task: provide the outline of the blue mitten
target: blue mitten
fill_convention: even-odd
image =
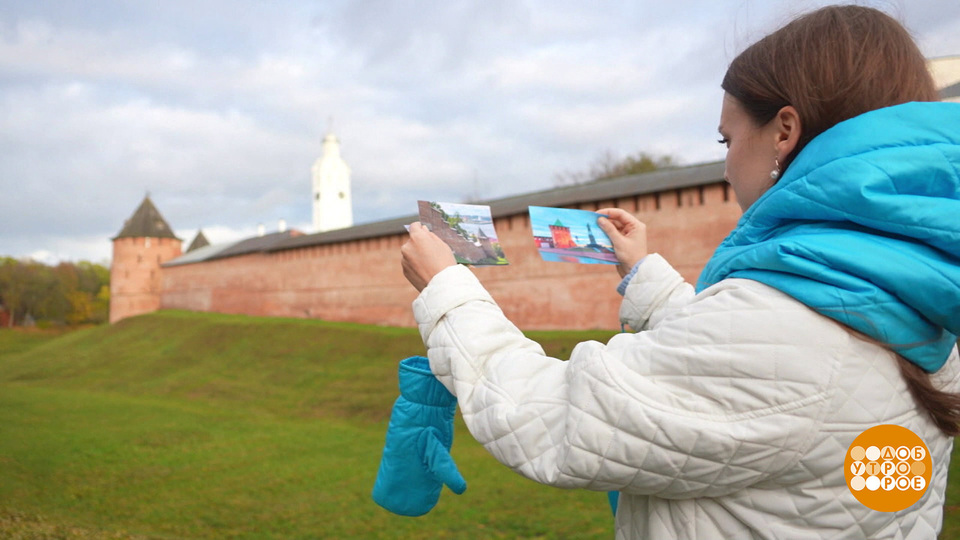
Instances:
[[[408,516],[420,516],[430,511],[437,504],[443,483],[459,495],[466,490],[466,482],[459,472],[449,452],[453,438],[453,423],[457,400],[432,374],[427,358],[416,356],[401,360],[399,368],[399,380],[400,394],[393,407],[386,436],[386,442],[372,495],[375,502],[393,513]]]

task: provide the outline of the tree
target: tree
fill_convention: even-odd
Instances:
[[[94,301],[90,294],[77,290],[68,293],[67,298],[70,308],[69,312],[66,316],[66,322],[72,325],[77,325],[92,320],[94,313]]]
[[[24,311],[24,299],[27,282],[25,272],[20,262],[10,257],[4,257],[0,262],[0,302],[4,305],[10,316],[9,326],[13,327]]]
[[[104,282],[97,294],[94,301],[93,312],[90,322],[96,324],[101,324],[107,322],[109,318],[110,292],[109,279],[109,273],[108,271],[106,281]]]
[[[467,231],[460,225],[465,221],[458,210],[453,217],[446,214],[444,214],[446,221],[451,228],[455,231],[462,236],[466,238],[468,235]]]
[[[74,263],[65,262],[52,267],[28,259],[19,260],[8,257],[0,257],[0,303],[10,315],[8,325],[13,326],[24,321],[29,316],[39,323],[56,324],[104,323],[108,318],[109,294],[109,270],[102,266],[86,262]]]
[[[668,155],[656,156],[642,151],[624,158],[620,158],[611,151],[607,150],[596,158],[587,171],[571,172],[560,172],[555,177],[555,185],[575,185],[591,182],[607,180],[635,174],[640,174],[677,166],[677,160],[672,156]]]

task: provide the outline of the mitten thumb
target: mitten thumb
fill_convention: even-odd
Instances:
[[[433,427],[428,427],[421,432],[418,441],[418,445],[425,468],[439,481],[445,484],[456,494],[461,494],[467,489],[465,480],[458,470],[449,452],[448,448],[444,446],[439,437],[439,431]]]

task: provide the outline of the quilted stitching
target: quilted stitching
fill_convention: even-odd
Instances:
[[[663,257],[654,253],[647,256],[639,266],[635,275],[628,285],[619,314],[621,322],[636,330],[643,330],[655,327],[659,322],[660,317],[689,302],[694,295],[694,288],[685,282],[676,272],[671,272],[672,269]]]
[[[622,312],[646,332],[619,335],[606,344],[591,342],[578,345],[568,362],[552,359],[511,324],[467,268],[442,271],[413,304],[434,373],[458,398],[464,420],[474,437],[500,461],[529,478],[554,486],[621,491],[616,538],[931,538],[939,531],[951,442],[914,409],[892,355],[872,344],[858,339],[837,324],[763,284],[744,280],[727,280],[695,296],[661,257],[646,260],[628,289]],[[926,496],[911,509],[898,513],[877,513],[857,503],[845,485],[842,463],[847,447],[860,432],[881,422],[901,424],[919,434],[931,450],[936,470]],[[960,389],[960,362],[955,351],[937,380],[948,389]]]

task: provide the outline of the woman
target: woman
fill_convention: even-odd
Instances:
[[[416,223],[402,251],[404,274],[421,293],[413,306],[434,374],[458,399],[468,429],[499,461],[535,481],[559,487],[622,492],[616,518],[617,538],[934,538],[940,529],[949,458],[960,415],[960,363],[955,344],[960,325],[960,105],[939,103],[920,51],[900,24],[869,7],[828,7],[803,16],[751,46],[733,61],[722,83],[721,142],[728,146],[725,175],[746,213],[705,268],[696,292],[659,255],[647,253],[645,226],[622,209],[603,209],[600,225],[613,240],[623,275],[621,320],[639,332],[615,336],[609,343],[581,342],[567,362],[552,359],[514,327],[468,269],[456,265],[448,247]],[[845,454],[857,436],[880,423],[906,427],[920,437],[930,452],[933,467],[929,486],[916,504],[897,512],[875,511],[856,500],[844,477]]]

